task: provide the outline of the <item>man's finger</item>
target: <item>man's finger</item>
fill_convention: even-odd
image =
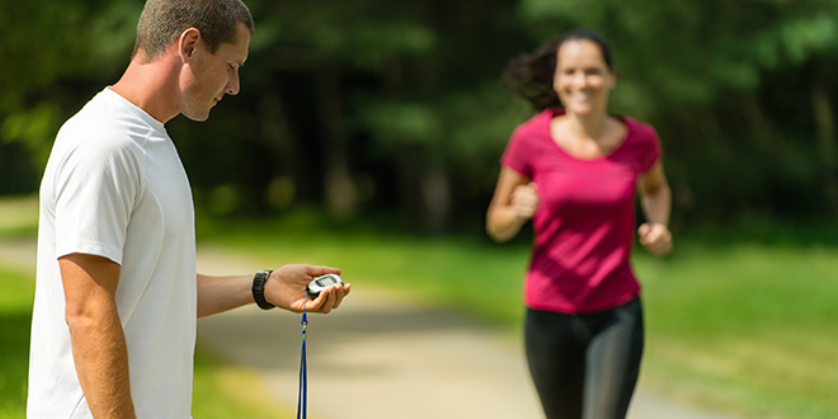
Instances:
[[[335,274],[340,275],[341,271],[340,269],[327,266],[320,266],[306,265],[306,273],[314,277],[329,274]]]
[[[344,297],[344,287],[340,286],[334,286],[336,287],[332,287],[332,292],[334,295],[334,302],[332,306],[332,309],[337,309],[340,305]]]

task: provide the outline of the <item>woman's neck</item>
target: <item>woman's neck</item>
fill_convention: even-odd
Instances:
[[[566,123],[565,127],[574,135],[580,138],[589,138],[595,140],[600,139],[603,134],[607,129],[609,116],[604,112],[596,112],[586,115],[581,115],[568,112],[566,115]]]

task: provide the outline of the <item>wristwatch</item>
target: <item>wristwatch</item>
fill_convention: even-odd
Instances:
[[[256,273],[252,285],[252,291],[253,297],[256,303],[261,309],[266,310],[274,308],[275,306],[266,300],[264,296],[265,284],[272,270],[264,270]]]

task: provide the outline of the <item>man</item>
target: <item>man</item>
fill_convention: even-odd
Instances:
[[[29,419],[100,418],[190,419],[196,318],[224,311],[256,301],[262,309],[276,306],[293,311],[328,312],[338,307],[351,286],[330,287],[311,302],[305,298],[305,286],[314,276],[341,272],[335,268],[288,264],[271,273],[223,278],[198,275],[195,271],[194,213],[189,183],[176,150],[163,125],[179,114],[202,122],[225,94],[237,95],[239,88],[238,70],[246,60],[253,27],[252,15],[241,0],[148,0],[139,20],[136,46],[128,68],[117,84],[103,90],[62,127],[57,137],[41,184],[37,286],[33,318],[27,415]]]

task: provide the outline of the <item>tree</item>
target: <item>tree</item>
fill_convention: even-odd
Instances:
[[[133,40],[133,15],[138,14],[142,4],[125,2],[111,4],[95,0],[81,1],[58,0],[47,2],[29,2],[7,1],[0,2],[0,60],[3,64],[0,74],[0,83],[4,86],[0,101],[0,146],[4,152],[0,156],[0,194],[30,192],[37,187],[38,176],[46,161],[55,135],[69,109],[77,109],[89,96],[89,83],[113,74],[123,63],[126,45],[129,53]]]
[[[724,219],[747,210],[777,215],[799,212],[817,213],[828,204],[833,215],[838,215],[836,180],[836,138],[830,121],[836,117],[831,105],[835,97],[836,73],[822,70],[835,60],[838,43],[838,1],[812,0],[792,3],[763,0],[694,2],[683,0],[660,2],[651,0],[586,2],[575,0],[560,2],[522,0],[521,13],[532,25],[534,34],[546,36],[558,21],[566,27],[584,26],[600,30],[611,39],[616,49],[620,80],[614,96],[614,109],[651,120],[662,135],[677,201],[683,211],[692,208],[711,218]],[[820,183],[821,191],[811,190]],[[820,163],[819,171],[810,169]],[[812,192],[820,197],[812,200]]]

